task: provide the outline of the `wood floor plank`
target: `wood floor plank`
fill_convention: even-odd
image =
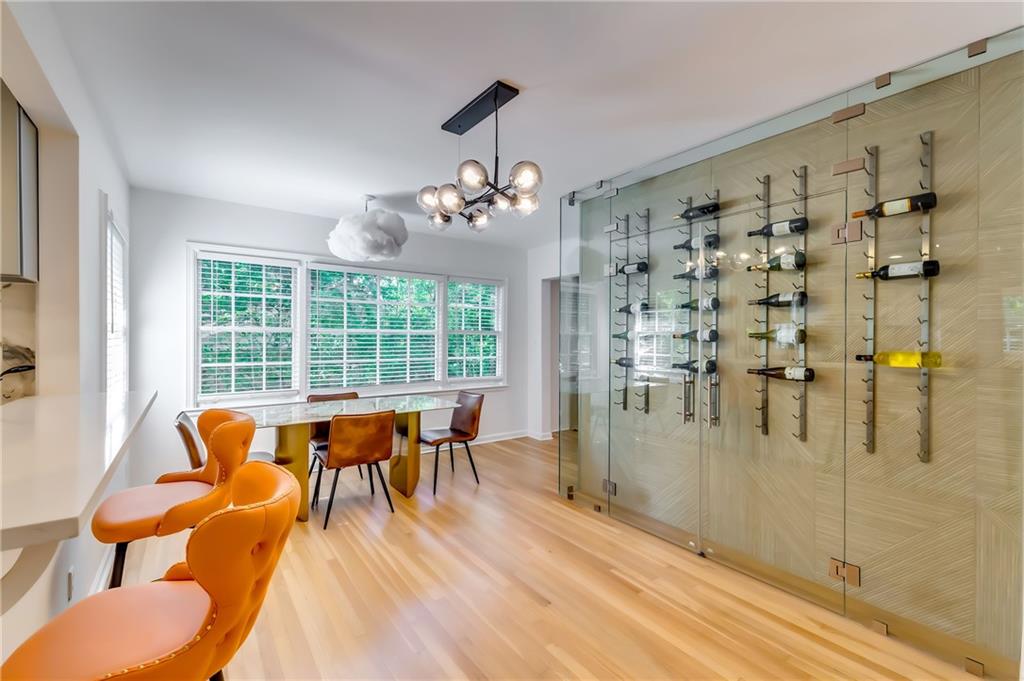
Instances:
[[[328,530],[322,530],[327,491],[309,523],[297,525],[283,555],[258,622],[226,672],[229,679],[780,679],[971,679],[960,670],[826,610],[631,527],[562,500],[555,494],[557,461],[556,444],[523,438],[473,448],[482,484],[476,486],[464,454],[457,451],[455,474],[442,454],[436,498],[425,484],[412,499],[393,494],[396,514],[389,513],[382,494],[369,495],[368,484],[352,470],[342,472]],[[125,583],[158,578],[171,563],[182,559],[186,533],[131,545]],[[425,455],[425,479],[431,479],[433,460]]]

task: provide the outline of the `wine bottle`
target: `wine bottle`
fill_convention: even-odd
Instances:
[[[611,336],[613,339],[630,340],[634,338],[634,330],[628,330],[622,332],[616,333]]]
[[[879,203],[867,209],[855,211],[850,215],[854,218],[865,217],[877,218],[893,216],[918,211],[926,212],[937,205],[937,197],[934,191]]]
[[[766,224],[758,229],[746,232],[748,237],[760,236],[771,237],[775,237],[793,234],[802,233],[806,231],[809,223],[806,217],[799,217],[797,218]]]
[[[777,327],[766,332],[762,331],[748,331],[748,337],[757,340],[765,340],[776,341],[782,345],[798,345],[806,343],[806,330],[788,326],[786,327]]]
[[[707,203],[694,206],[688,208],[681,213],[673,216],[673,219],[692,221],[718,212],[720,208],[718,201],[712,201]]]
[[[697,373],[701,367],[700,360],[696,360],[680,363],[673,363],[671,368],[684,370],[693,373]],[[713,374],[717,372],[717,364],[715,360],[709,359],[703,363],[703,372],[709,374]]]
[[[886,366],[904,368],[937,368],[942,366],[941,353],[928,351],[924,352],[916,351],[890,351],[871,354],[861,354],[855,355],[855,360],[873,363]]]
[[[771,367],[767,368],[755,368],[747,369],[747,374],[755,374],[783,380],[799,381],[810,382],[814,380],[815,374],[813,369],[801,367]]]
[[[713,266],[708,266],[704,268],[702,273],[701,268],[694,268],[684,273],[674,275],[672,279],[696,280],[700,279],[707,280],[717,278],[719,271],[717,267]]]
[[[717,310],[720,306],[720,300],[716,297],[712,296],[701,299],[696,298],[689,301],[678,306],[679,309],[694,310],[701,310],[710,311]]]
[[[876,270],[856,273],[855,277],[859,279],[870,279],[877,278],[885,280],[917,277],[926,278],[937,276],[940,272],[940,263],[936,260],[927,260],[885,265]]]
[[[610,362],[613,364],[615,364],[621,367],[629,368],[635,366],[634,359],[630,357],[621,357]]]
[[[672,336],[674,339],[689,340],[700,340],[706,342],[717,342],[719,337],[718,331],[715,329],[699,330],[701,329],[695,329],[690,331],[673,333]]]
[[[710,249],[718,249],[720,242],[720,236],[716,233],[704,235],[702,242],[705,248]],[[692,251],[698,248],[699,241],[694,237],[672,247],[676,250],[683,250]]]
[[[747,271],[770,271],[793,270],[802,270],[806,264],[806,255],[801,251],[796,251],[792,253],[785,253],[771,258],[765,263],[754,264],[746,267]]]
[[[796,292],[778,293],[762,298],[748,301],[748,305],[760,305],[774,307],[779,307],[802,306],[806,305],[808,297],[806,293],[801,290]]]
[[[639,261],[634,263],[627,263],[621,266],[618,270],[619,274],[627,274],[625,275],[648,272],[648,263],[645,261]]]
[[[617,312],[624,314],[637,314],[648,310],[649,306],[648,302],[644,301],[636,302],[626,305],[619,308]]]

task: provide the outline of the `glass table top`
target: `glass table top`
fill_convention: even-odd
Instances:
[[[457,402],[428,395],[398,395],[400,396],[371,397],[310,403],[305,402],[229,407],[232,409],[252,416],[259,428],[328,421],[336,414],[362,414],[394,410],[397,414],[449,409],[459,406]],[[185,412],[193,419],[205,409],[195,409]]]

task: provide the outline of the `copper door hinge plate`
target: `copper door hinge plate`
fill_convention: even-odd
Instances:
[[[891,84],[891,72],[887,72],[887,73],[877,76],[874,81],[876,89],[880,89],[887,86]]]
[[[834,164],[832,168],[832,176],[836,176],[866,169],[865,168],[865,160],[863,156],[842,161]]]
[[[965,657],[964,662],[964,670],[973,675],[983,678],[985,674],[985,668],[983,663],[968,657]]]
[[[831,242],[834,245],[838,245],[860,241],[863,237],[863,232],[862,221],[858,220],[846,223],[830,226]]]
[[[888,636],[888,626],[885,622],[878,620],[873,620],[870,626],[872,630],[879,634],[883,636]]]
[[[967,47],[967,53],[969,58],[984,54],[987,50],[987,38],[970,43]]]
[[[566,492],[567,500],[574,500],[574,486],[570,485],[568,486],[567,487]]]
[[[839,581],[844,581],[850,586],[860,587],[861,583],[861,572],[860,567],[834,558],[830,558],[827,567],[827,573],[830,578]]]
[[[866,109],[864,103],[860,103],[835,111],[831,116],[831,123],[836,124],[864,114]]]

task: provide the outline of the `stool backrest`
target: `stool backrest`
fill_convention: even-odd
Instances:
[[[478,436],[484,395],[465,391],[459,391],[457,399],[459,406],[453,410],[450,428],[470,434],[474,439]]]
[[[178,433],[185,448],[189,462],[190,468],[194,470],[203,466],[205,462],[205,455],[200,449],[200,445],[198,441],[198,434],[190,417],[184,412],[180,412],[175,419],[174,426]]]
[[[307,403],[342,400],[358,399],[359,396],[357,392],[344,392],[346,393],[324,394],[313,394],[307,395]],[[329,437],[330,421],[314,423],[310,424],[310,438],[316,438],[326,439]]]
[[[377,462],[389,459],[392,454],[395,414],[394,410],[367,414],[335,415],[330,422],[329,440],[326,465],[330,468],[338,468],[360,464]]]
[[[220,409],[204,411],[198,418],[198,430],[208,453],[206,464],[196,477],[213,486],[213,490],[205,495],[170,508],[162,518],[157,531],[159,537],[180,531],[194,524],[196,520],[225,507],[230,501],[231,485],[234,474],[245,461],[255,433],[255,423],[252,417],[240,412]]]

